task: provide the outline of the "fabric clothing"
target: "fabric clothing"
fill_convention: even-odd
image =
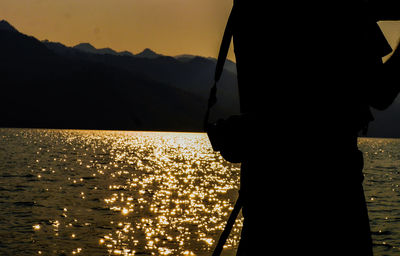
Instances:
[[[272,250],[282,255],[372,255],[372,243],[367,210],[362,185],[363,156],[357,147],[357,138],[360,131],[365,130],[373,118],[370,107],[384,108],[391,104],[400,89],[381,84],[384,77],[381,58],[391,50],[376,22],[376,18],[368,13],[369,8],[366,1],[311,2],[293,1],[269,2],[265,8],[258,8],[253,1],[235,0],[234,47],[236,57],[241,111],[253,119],[247,121],[247,129],[240,135],[246,139],[248,155],[241,168],[241,196],[243,200],[244,223],[238,255],[265,255]]]

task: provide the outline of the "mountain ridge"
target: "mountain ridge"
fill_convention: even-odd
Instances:
[[[202,123],[205,110],[207,93],[199,93],[199,91],[208,91],[209,82],[202,84],[204,88],[197,91],[193,89],[198,85],[188,86],[193,84],[196,77],[212,77],[212,62],[205,59],[199,60],[195,59],[186,64],[168,56],[163,56],[153,59],[122,55],[88,53],[56,42],[40,41],[33,37],[14,31],[3,29],[0,33],[0,54],[2,58],[0,65],[0,84],[5,100],[0,102],[0,127],[61,128],[89,129],[138,130],[173,131],[202,131]],[[223,105],[215,108],[216,115],[221,116],[227,113]],[[228,72],[227,76],[233,80],[233,75]],[[188,75],[183,78],[179,77],[184,73]],[[204,68],[198,70],[199,65]]]
[[[12,25],[5,20],[0,20],[0,30],[6,30],[11,31],[18,32]]]
[[[145,48],[140,52],[136,54],[126,50],[119,52],[108,47],[104,48],[95,48],[92,44],[88,43],[80,43],[76,45],[71,47],[63,45],[66,47],[80,50],[85,52],[97,54],[107,54],[124,56],[139,57],[153,59],[165,56],[156,52],[149,48]],[[192,60],[195,58],[203,58],[208,59],[216,63],[217,59],[213,57],[205,57],[197,55],[187,54],[179,54],[181,55],[170,56],[183,62],[187,62]],[[228,59],[227,58],[225,65],[225,69],[233,73],[236,73],[236,63]],[[44,43],[63,44],[58,42],[51,42],[47,40],[43,40]]]
[[[24,127],[92,129],[141,130],[172,131],[202,131],[202,123],[210,87],[212,86],[216,59],[187,54],[175,56],[165,56],[148,49],[149,58],[126,54],[122,55],[113,50],[108,53],[99,53],[94,46],[88,44],[84,46],[96,49],[92,54],[57,42],[40,41],[33,37],[21,33],[4,20],[0,25],[0,54],[2,58],[0,65],[0,87],[5,97],[0,103],[0,127]],[[213,119],[239,113],[236,71],[230,71],[227,67],[231,61],[227,61],[222,77],[218,85],[218,102],[213,112]],[[398,100],[385,111],[373,111],[376,120],[370,124],[368,137],[392,137],[400,138],[400,104]],[[395,75],[400,66],[400,50],[396,49],[389,60],[385,63],[394,77],[389,81],[396,83]]]
[[[176,88],[181,89],[198,96],[206,100],[208,99],[209,90],[213,82],[216,59],[192,55],[185,55],[186,59],[183,60],[179,57],[166,56],[155,52],[147,48],[138,54],[131,56],[116,54],[107,54],[99,53],[96,48],[86,42],[82,45],[87,49],[82,51],[75,47],[68,47],[60,43],[44,41],[46,46],[58,54],[68,58],[93,61],[111,65],[128,70],[134,73],[139,73],[151,79],[167,83]],[[228,109],[233,109],[224,112],[239,113],[238,103],[239,99],[237,85],[235,64],[230,61],[226,61],[223,76],[219,84],[220,90],[223,94],[219,96],[219,105]]]

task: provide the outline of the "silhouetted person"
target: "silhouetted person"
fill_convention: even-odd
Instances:
[[[373,120],[370,107],[383,110],[393,102],[400,88],[389,83],[381,57],[392,51],[375,21],[382,19],[396,19],[400,13],[390,12],[400,10],[397,1],[366,1],[362,0],[330,1],[267,1],[261,5],[254,1],[236,0],[234,4],[234,31],[233,38],[237,64],[243,130],[237,136],[246,152],[246,159],[242,162],[240,195],[243,200],[244,224],[237,255],[372,255],[372,241],[362,183],[363,156],[357,147],[357,138],[359,133],[366,130],[369,122]]]

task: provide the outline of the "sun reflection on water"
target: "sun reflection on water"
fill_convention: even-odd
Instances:
[[[115,160],[111,165],[117,167],[126,165],[130,171],[122,168],[109,173],[110,176],[116,179],[117,183],[109,185],[109,190],[115,192],[103,200],[110,210],[121,213],[121,219],[125,217],[124,222],[116,222],[118,229],[100,239],[100,244],[104,244],[110,254],[134,255],[138,252],[149,252],[155,255],[195,255],[199,253],[209,251],[224,226],[224,221],[231,210],[234,198],[234,193],[238,188],[238,166],[228,164],[210,150],[206,137],[202,134],[150,134],[138,137],[138,141],[128,137],[126,140],[119,139],[112,144],[112,154]],[[236,246],[238,236],[236,232],[236,241],[230,240],[227,247]],[[237,230],[241,224],[239,220]]]
[[[227,163],[220,155],[213,152],[205,134],[165,133],[28,129],[10,129],[0,128],[0,196],[2,206],[0,210],[0,255],[55,255],[59,256],[74,255],[210,255],[221,232],[236,199],[239,182],[239,166]],[[400,139],[359,139],[359,145],[365,156],[364,185],[374,243],[374,255],[399,255],[400,209],[399,205],[400,195]],[[233,253],[238,244],[242,221],[239,217],[225,247]]]
[[[195,133],[163,133],[108,131],[44,130],[28,130],[18,130],[29,141],[34,157],[27,162],[30,178],[35,184],[32,194],[36,194],[33,207],[35,218],[29,229],[34,231],[32,238],[36,254],[49,255],[103,255],[105,251],[110,255],[209,255],[223,228],[237,196],[239,181],[239,165],[227,163],[219,154],[213,152],[205,134]],[[239,218],[225,248],[237,248],[242,220]]]

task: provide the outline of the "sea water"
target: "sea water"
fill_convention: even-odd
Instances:
[[[32,129],[0,129],[0,255],[210,255],[233,207],[239,186],[240,165],[227,162],[217,153],[213,152],[206,135],[201,133],[179,133]],[[359,145],[365,155],[365,179],[364,184],[373,234],[375,255],[398,255],[400,251],[400,139],[359,139]],[[225,247],[225,255],[233,255],[239,241],[243,218],[238,218]]]

